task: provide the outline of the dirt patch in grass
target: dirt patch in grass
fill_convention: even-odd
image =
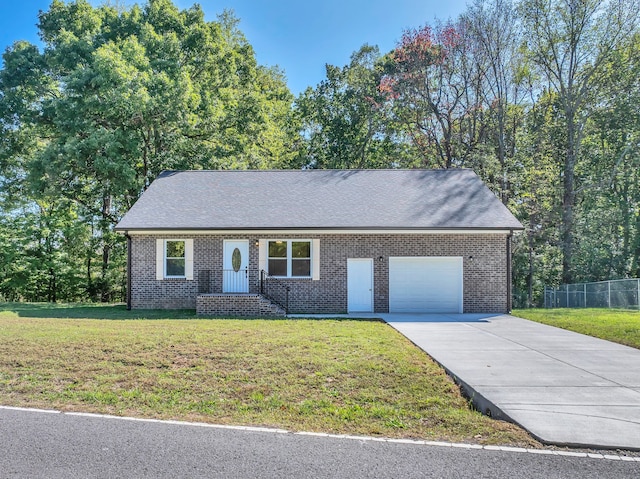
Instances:
[[[372,321],[296,320],[111,320],[34,318],[6,310],[0,313],[0,404],[227,424],[256,425],[299,430],[497,444],[536,446],[536,442],[517,426],[488,418],[471,409],[451,379],[429,357],[384,323]]]
[[[513,312],[514,315],[523,318],[611,341],[640,349],[640,312],[636,311],[588,308],[582,309],[562,309],[537,309],[517,310]]]

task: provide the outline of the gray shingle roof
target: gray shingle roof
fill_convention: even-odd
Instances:
[[[318,170],[168,171],[160,174],[117,226],[116,230],[216,229],[466,229],[522,229],[521,224],[471,170],[463,169],[443,170]]]

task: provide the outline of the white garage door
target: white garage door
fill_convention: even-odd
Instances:
[[[389,312],[456,313],[462,313],[463,277],[462,257],[389,257]]]

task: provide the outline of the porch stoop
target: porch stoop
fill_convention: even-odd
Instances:
[[[200,316],[252,317],[285,317],[286,313],[284,309],[264,296],[259,294],[247,293],[224,293],[220,294],[199,294],[196,298],[196,313]]]

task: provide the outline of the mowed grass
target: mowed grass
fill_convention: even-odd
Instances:
[[[194,310],[169,310],[153,309],[147,310],[141,309],[128,311],[125,304],[108,305],[97,303],[17,303],[0,303],[0,313],[13,314],[20,317],[39,318],[65,318],[118,320],[145,319],[193,319],[197,317]]]
[[[84,313],[92,319],[77,318],[83,307],[53,308],[46,318],[47,305],[0,305],[0,404],[227,424],[267,426],[298,430],[527,446],[538,445],[526,432],[509,423],[492,420],[471,409],[451,379],[430,358],[389,326],[379,321],[296,320],[106,319],[127,316],[123,307],[87,307]],[[152,312],[151,317],[163,316],[167,312]],[[139,313],[130,313],[132,318],[140,318]],[[194,313],[182,312],[183,318]]]
[[[535,309],[517,310],[512,313],[516,316],[592,336],[640,349],[640,312],[636,311],[588,308],[584,309]]]

